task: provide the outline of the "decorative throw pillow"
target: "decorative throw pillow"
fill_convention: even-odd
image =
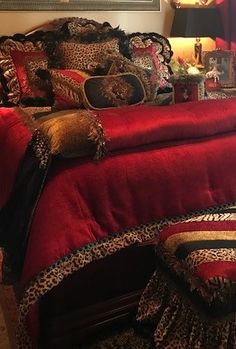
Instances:
[[[52,107],[48,106],[46,107],[19,107],[19,109],[23,111],[23,112],[27,114],[34,120],[35,120],[41,117],[52,113]]]
[[[68,110],[66,111],[62,111],[56,112],[44,117],[39,118],[36,122],[39,124],[38,129],[42,132],[49,138],[51,151],[55,155],[59,155],[63,157],[73,157],[94,156],[97,160],[105,155],[105,137],[100,123],[96,118],[91,111],[85,110]]]
[[[74,18],[66,24],[67,30],[69,31],[70,35],[77,35],[86,34],[100,30],[102,26],[102,24],[93,20],[91,20],[84,18]]]
[[[114,51],[112,52],[107,51],[104,55],[105,57],[104,62],[104,66],[109,65],[110,67],[107,74],[110,75],[115,75],[121,73],[131,73],[136,75],[142,82],[144,89],[145,89],[146,99],[148,101],[150,100],[152,95],[151,74],[149,70],[141,67],[135,64],[130,60],[123,56],[121,54]]]
[[[34,93],[32,94],[37,96],[37,91],[38,87],[40,84],[40,79],[37,75],[36,72],[40,69],[44,69],[44,70],[48,68],[48,61],[46,57],[40,57],[34,56],[36,57],[32,57],[26,58],[25,66],[28,79],[30,87],[33,92]]]
[[[81,106],[83,101],[81,91],[81,85],[85,79],[89,77],[88,74],[79,70],[69,70],[55,69],[51,69],[47,71],[49,73],[49,77],[54,97],[54,108],[58,110],[63,109],[68,109],[77,108]]]
[[[171,70],[168,64],[170,61],[172,54],[171,47],[168,40],[162,36],[158,34],[154,33],[134,33],[129,36],[130,41],[129,45],[130,47],[132,59],[134,63],[144,68],[149,69],[152,73],[151,79],[153,86],[153,91],[157,91],[152,95],[154,100],[159,89],[160,90],[171,87],[168,81],[170,74]]]
[[[129,46],[132,53],[133,48],[143,48],[148,46],[153,45],[157,47],[156,51],[158,51],[162,56],[166,65],[167,64],[169,63],[173,54],[169,40],[165,37],[159,34],[154,32],[146,33],[141,33],[137,32],[128,35],[129,39]]]
[[[65,69],[77,69],[91,72],[101,63],[102,59],[102,54],[105,50],[110,49],[117,50],[115,51],[119,52],[119,40],[116,38],[102,42],[91,43],[67,42],[61,42],[58,47],[58,53],[61,60],[62,66]]]
[[[0,66],[2,70],[2,76],[5,80],[6,86],[6,93],[8,102],[14,104],[18,104],[20,100],[22,94],[22,90],[28,95],[30,89],[28,85],[28,80],[25,65],[25,60],[33,55],[38,56],[42,59],[42,56],[46,57],[43,51],[44,47],[42,41],[30,42],[32,41],[20,41],[14,40],[9,38],[3,41],[0,45]]]
[[[157,46],[155,45],[151,45],[144,48],[134,48],[133,51],[132,58],[135,64],[152,71],[151,80],[156,86],[158,88],[163,88],[167,86],[167,81],[169,77],[169,73],[168,66],[164,64],[164,60],[163,56],[156,51]]]
[[[48,62],[46,54],[44,51],[33,51],[27,52],[16,50],[14,50],[10,53],[15,67],[16,73],[20,88],[20,98],[24,98],[36,96],[36,86],[38,78],[35,74],[36,70],[40,68],[43,69],[47,69],[48,65]]]
[[[139,104],[143,102],[145,98],[145,93],[144,88],[140,79],[136,75],[128,73],[124,73],[122,74],[101,76],[91,77],[85,80],[83,86],[83,93],[84,101],[85,105],[92,109],[101,109],[124,106],[125,105],[132,105]]]

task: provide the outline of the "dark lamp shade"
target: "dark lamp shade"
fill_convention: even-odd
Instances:
[[[173,22],[170,35],[172,37],[210,37],[215,38],[224,36],[223,26],[221,17],[220,13],[217,8],[196,8],[176,8]]]

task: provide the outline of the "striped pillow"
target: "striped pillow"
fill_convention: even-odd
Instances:
[[[49,72],[50,74],[52,87],[54,95],[54,106],[56,110],[65,109],[71,109],[81,107],[82,104],[81,85],[83,82],[89,75],[79,70],[68,70],[50,69]]]
[[[221,303],[228,302],[236,296],[236,215],[233,213],[220,214],[216,213],[197,217],[194,219],[168,226],[161,231],[159,237],[159,245],[157,249],[159,257],[165,262],[170,270],[174,272],[190,285],[190,289],[195,289],[201,296],[207,302],[217,301]]]

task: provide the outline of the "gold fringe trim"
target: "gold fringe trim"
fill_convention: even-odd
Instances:
[[[91,112],[90,111],[90,116],[92,123],[90,132],[88,136],[88,139],[92,141],[93,141],[96,146],[96,152],[94,158],[95,160],[99,160],[103,158],[104,158],[107,153],[106,142],[106,137],[101,123],[98,119],[96,115]]]

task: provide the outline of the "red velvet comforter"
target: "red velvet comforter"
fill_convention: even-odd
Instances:
[[[26,289],[21,309],[21,322],[29,312],[28,320],[33,324],[32,313],[33,305],[41,295],[40,290],[30,303],[28,284],[39,282],[40,275],[52,265],[66,256],[88,245],[129,228],[167,217],[189,213],[196,210],[236,201],[236,99],[222,101],[214,100],[179,104],[167,107],[147,106],[127,107],[99,112],[98,116],[108,139],[107,146],[110,153],[105,159],[99,162],[75,159],[54,161],[46,184],[35,213],[29,239],[22,278],[22,284]],[[0,118],[0,207],[5,203],[9,196],[19,162],[23,155],[31,135],[23,125],[14,109],[1,109]],[[30,345],[22,340],[21,347],[26,348]],[[30,326],[32,333],[36,329]]]

